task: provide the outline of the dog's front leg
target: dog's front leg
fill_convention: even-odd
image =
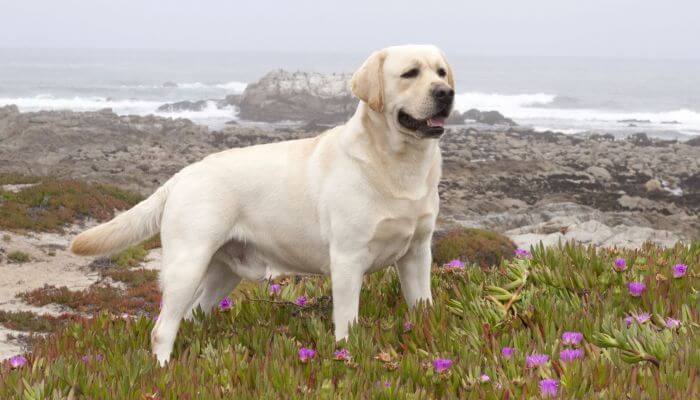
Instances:
[[[409,307],[413,307],[418,301],[424,301],[428,303],[432,303],[432,299],[430,283],[430,278],[432,259],[430,244],[430,238],[413,243],[406,254],[396,264],[403,294],[406,301]]]
[[[335,331],[335,340],[339,341],[348,337],[350,325],[356,321],[359,313],[359,306],[360,294],[363,278],[367,263],[366,258],[362,255],[352,255],[335,252],[331,257],[331,274],[333,305],[333,316]]]

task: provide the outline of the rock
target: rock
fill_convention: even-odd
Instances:
[[[176,88],[178,87],[177,83],[171,81],[167,81],[162,84],[162,87],[167,88]]]
[[[624,120],[620,120],[616,121],[619,123],[638,124],[648,124],[652,122],[650,120],[630,119],[622,119]]]
[[[463,125],[465,122],[465,118],[463,114],[456,110],[453,110],[450,115],[447,119],[445,123],[448,125]]]
[[[19,110],[17,106],[13,104],[9,105],[0,107],[0,118],[6,118],[10,116],[14,116],[19,115]]]
[[[652,145],[653,141],[648,137],[646,133],[636,133],[627,137],[626,139],[630,142],[638,146],[648,146]]]
[[[217,102],[217,106],[220,108],[224,108],[226,106],[232,106],[239,107],[241,102],[242,96],[241,94],[230,94],[232,95],[227,95],[224,99]]]
[[[266,122],[293,121],[302,121],[326,124],[340,123],[346,121],[354,112],[359,101],[353,97],[348,86],[351,75],[347,74],[339,74],[327,75],[318,73],[298,72],[290,72],[282,70],[277,70],[267,74],[257,82],[247,86],[240,101],[240,110],[239,115],[241,119]]]
[[[471,109],[467,111],[461,116],[465,119],[473,120],[473,121],[489,125],[501,125],[516,126],[517,124],[512,120],[503,116],[502,114],[497,111],[485,111],[483,112],[476,109]]]
[[[662,190],[662,186],[661,182],[657,179],[649,179],[645,184],[645,188],[647,192],[655,192],[660,191]]]
[[[602,167],[596,166],[592,166],[588,168],[587,167],[586,171],[597,179],[600,180],[606,181],[610,181],[612,178],[611,174],[604,168]]]
[[[548,234],[526,233],[506,233],[518,247],[527,248],[541,243],[547,246],[562,244],[568,242],[575,242],[580,244],[601,247],[638,248],[648,242],[664,247],[670,247],[676,244],[681,238],[677,235],[669,231],[652,229],[647,227],[619,225],[613,228],[598,221],[590,220],[585,222],[568,227],[565,231],[556,232]]]
[[[171,112],[194,111],[201,111],[205,109],[209,104],[207,100],[200,100],[198,101],[180,101],[180,102],[164,104],[158,107],[157,111],[162,112]]]
[[[212,105],[216,106],[218,109],[222,109],[233,106],[238,107],[241,99],[241,95],[237,94],[228,95],[223,99],[216,99],[192,101],[183,101],[172,103],[167,103],[158,107],[157,111],[162,112],[174,112],[191,111],[196,112],[201,111]]]
[[[696,136],[684,142],[687,145],[696,147],[700,147],[700,136]]]

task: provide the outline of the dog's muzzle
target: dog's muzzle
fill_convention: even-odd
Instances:
[[[448,117],[453,105],[454,97],[454,90],[447,86],[441,85],[434,88],[431,93],[435,103],[435,107],[438,111],[433,115],[426,119],[419,119],[412,116],[403,109],[399,110],[397,118],[399,124],[403,127],[409,130],[415,131],[420,133],[422,138],[430,139],[431,138],[439,138],[444,132],[445,121]]]

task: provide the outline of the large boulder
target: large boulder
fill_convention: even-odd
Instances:
[[[349,88],[350,74],[325,74],[306,72],[290,72],[283,70],[276,70],[269,73],[257,82],[247,86],[240,101],[239,119],[268,122],[290,121],[301,121],[325,124],[332,124],[342,122],[348,119],[357,107],[358,100],[353,97]]]

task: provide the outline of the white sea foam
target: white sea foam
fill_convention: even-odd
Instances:
[[[172,101],[152,101],[131,99],[127,100],[115,100],[99,97],[88,97],[56,98],[47,94],[42,94],[34,97],[12,98],[0,98],[0,106],[12,104],[17,105],[21,112],[26,112],[50,110],[94,111],[107,108],[111,108],[116,114],[123,115],[147,115],[151,114],[171,118],[186,118],[198,123],[214,126],[219,126],[227,121],[236,119],[236,110],[231,106],[218,108],[215,101],[207,101],[207,107],[200,111],[157,112],[157,107]]]
[[[51,110],[93,111],[111,107],[117,114],[140,114],[153,113],[162,102],[135,99],[123,100],[116,100],[100,97],[86,97],[56,98],[49,94],[41,94],[33,97],[5,98],[0,98],[0,105],[7,105],[12,104],[17,105],[20,111],[26,112],[30,111]]]
[[[508,95],[493,93],[468,92],[456,95],[455,108],[462,112],[474,108],[484,111],[491,110],[496,110],[519,123],[537,126],[543,129],[549,129],[561,131],[578,132],[597,129],[602,130],[626,128],[628,124],[619,121],[628,120],[651,121],[648,123],[639,123],[638,129],[663,130],[673,130],[686,134],[700,134],[700,113],[686,109],[657,112],[639,112],[612,110],[602,110],[583,108],[567,108],[545,107],[555,101],[556,95],[541,93]]]
[[[166,112],[157,111],[152,114],[159,116],[175,118],[184,118],[192,120],[194,122],[217,126],[231,120],[236,119],[236,110],[233,106],[228,106],[220,108],[217,107],[216,102],[212,101],[207,101],[207,106],[203,109],[199,111],[188,111]]]

